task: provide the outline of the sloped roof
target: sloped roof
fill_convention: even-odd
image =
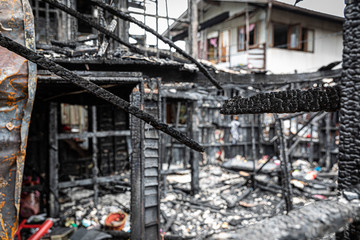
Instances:
[[[313,17],[315,17],[335,22],[340,22],[341,24],[344,20],[344,18],[330,14],[312,10],[304,8],[273,0],[272,3],[272,7],[276,9],[284,10]],[[220,2],[228,2],[249,3],[252,5],[260,7],[266,7],[268,3],[268,0],[212,0],[208,1],[204,1],[209,5],[206,7],[211,7],[211,3]],[[170,31],[175,32],[174,36],[175,35],[187,29],[187,24],[182,23],[178,22],[175,22],[169,27]],[[187,9],[178,19],[188,19]],[[168,28],[162,35],[167,37],[168,32]]]

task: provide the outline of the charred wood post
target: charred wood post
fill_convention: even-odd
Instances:
[[[256,143],[255,126],[255,119],[256,115],[252,115],[251,124],[251,132],[252,142],[251,140],[252,145],[252,149],[253,167],[253,174],[252,178],[253,182],[253,187],[255,190],[256,186],[256,180],[255,182],[256,174],[256,164],[257,160],[256,147]]]
[[[197,151],[203,152],[204,148],[188,137],[164,123],[158,120],[151,115],[130,104],[130,103],[113,94],[108,91],[89,81],[75,74],[63,67],[27,48],[0,34],[0,45],[39,65],[45,69],[82,88],[88,91],[92,94],[137,117],[141,119],[155,128],[168,134],[176,139],[180,142]]]
[[[360,128],[359,120],[360,112],[360,107],[359,103],[360,97],[360,80],[359,67],[360,60],[357,55],[360,49],[359,42],[359,38],[358,34],[360,30],[360,0],[345,0],[346,6],[344,11],[345,17],[343,40],[344,45],[343,54],[343,70],[341,82],[341,99],[340,122],[339,165],[339,170],[338,187],[340,191],[354,191],[360,183],[360,138],[359,134]],[[351,225],[340,238],[345,239],[358,239],[360,236],[360,223]]]
[[[165,43],[174,48],[178,52],[197,66],[202,73],[209,79],[214,86],[221,90],[223,89],[220,85],[204,66],[199,62],[192,56],[187,53],[176,45],[172,41],[165,37],[164,37],[155,31],[151,28],[127,14],[118,9],[115,8],[109,5],[98,0],[91,0],[91,2],[100,7],[106,10],[110,13],[122,19],[133,23],[146,30],[146,31],[151,33],[161,40]],[[43,0],[46,1],[54,1],[52,0]]]
[[[131,205],[132,216],[131,221],[133,231],[131,231],[131,239],[160,239],[160,189],[159,191],[160,176],[159,165],[160,167],[159,151],[159,133],[154,128],[131,115],[130,119],[132,134],[133,153],[131,157],[131,182],[132,186]],[[149,111],[155,116],[159,117],[158,102],[154,99],[159,97],[157,93],[152,94],[144,93],[144,85],[142,82],[133,92],[131,96],[134,104],[138,106],[142,106]],[[146,88],[149,84],[148,83],[145,87],[147,91],[152,89]],[[155,89],[158,90],[158,84]]]
[[[191,193],[194,195],[200,192],[200,181],[199,177],[200,169],[200,161],[202,158],[201,154],[195,151],[191,151],[190,154],[191,175]],[[190,129],[191,137],[192,139],[196,139],[196,141],[199,141],[199,130],[197,124],[196,104],[198,104],[196,102],[192,102],[190,110],[189,118],[190,120]]]
[[[49,122],[49,187],[50,191],[49,196],[49,201],[50,209],[49,215],[52,217],[58,217],[59,211],[59,204],[58,200],[59,196],[59,185],[58,187],[59,179],[58,173],[59,168],[58,143],[58,135],[57,137],[58,129],[58,103],[50,103]]]
[[[94,135],[92,138],[92,161],[93,165],[92,172],[93,176],[92,177],[93,181],[94,195],[94,207],[96,207],[98,203],[99,188],[98,177],[99,172],[98,163],[98,140],[96,136],[97,130],[97,117],[96,113],[97,109],[96,106],[92,106],[91,109],[91,116],[92,132]]]
[[[137,231],[131,231],[131,239],[145,239],[145,235],[144,228],[145,230],[144,211],[144,198],[143,194],[144,184],[142,177],[144,174],[144,164],[143,166],[144,158],[141,149],[143,149],[144,129],[144,123],[134,116],[130,116],[130,126],[132,134],[131,143],[133,150],[130,158],[131,174],[131,182],[132,186],[131,195],[131,225],[132,229],[137,229]],[[143,101],[142,96],[143,88],[142,84],[135,88],[131,96],[132,102],[136,107],[141,107]]]
[[[282,123],[280,119],[278,118],[277,114],[274,114],[276,131],[278,136],[281,163],[282,179],[282,189],[285,202],[286,206],[287,213],[289,213],[292,209],[293,208],[292,203],[292,190],[290,182],[289,167],[288,155],[287,155],[285,150],[286,146],[282,129]]]

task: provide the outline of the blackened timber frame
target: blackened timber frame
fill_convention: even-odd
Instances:
[[[97,142],[97,138],[104,137],[120,136],[129,137],[130,131],[125,130],[123,131],[97,131],[97,127],[96,106],[91,106],[91,114],[88,116],[91,117],[91,126],[92,132],[76,133],[58,133],[58,103],[52,102],[51,101],[50,106],[49,143],[49,167],[50,207],[50,217],[58,217],[59,215],[60,208],[58,200],[59,194],[59,189],[69,187],[92,185],[94,186],[94,204],[96,208],[98,197],[98,184],[113,181],[118,181],[118,178],[114,178],[108,179],[108,177],[104,178],[99,178],[98,175],[99,171],[97,165],[98,151]],[[59,170],[60,166],[59,159],[59,140],[72,139],[75,138],[87,138],[92,139],[92,150],[93,172],[93,177],[90,179],[86,179],[74,181],[59,182]]]
[[[143,164],[144,158],[141,149],[143,149],[143,145],[144,131],[143,133],[144,126],[144,122],[137,118],[130,115],[130,125],[132,137],[131,140],[133,150],[131,155],[130,162],[131,170],[131,182],[133,187],[131,197],[131,228],[138,231],[131,231],[131,239],[145,239],[145,232],[144,207],[143,209],[144,201],[143,193],[144,185],[143,179],[144,173],[144,168]],[[143,106],[143,94],[141,94],[143,91],[143,84],[139,84],[133,91],[131,95],[131,100],[134,106],[139,107]]]

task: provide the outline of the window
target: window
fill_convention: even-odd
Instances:
[[[273,47],[287,49],[288,33],[288,26],[283,24],[274,24],[273,31],[273,39],[274,37],[273,43]]]
[[[310,30],[310,29],[303,28],[302,30],[302,34],[301,49],[303,51],[310,52],[314,52],[314,30]]]
[[[169,98],[167,103],[166,106],[166,123],[169,124],[187,124],[187,103],[185,102],[175,101],[171,101]],[[177,121],[175,120],[178,119]]]
[[[289,27],[289,49],[300,49],[301,45],[300,38],[301,40],[301,26],[299,25],[293,25]]]
[[[241,51],[246,49],[246,43],[247,39],[246,30],[246,26],[243,26],[238,28],[238,51]],[[256,24],[250,24],[249,27],[249,47],[254,47],[257,43],[257,37],[256,30],[257,32]]]
[[[207,60],[209,60],[211,62],[216,63],[218,58],[218,37],[215,37],[207,39]]]
[[[87,16],[88,17],[92,17],[92,5],[87,2],[89,1],[83,0],[80,0],[76,1],[77,6],[76,9],[81,13]],[[91,33],[93,32],[92,27],[87,24],[82,22],[83,21],[78,21],[78,29],[79,33]],[[108,24],[110,23],[111,19],[106,19],[108,20]]]
[[[220,33],[220,62],[226,62],[229,60],[230,42],[230,31],[228,30],[226,30]]]
[[[238,29],[238,50],[241,51],[239,50],[244,50],[245,48],[245,27],[242,27]]]
[[[300,24],[292,25],[281,24],[277,23],[273,23],[273,42],[272,46],[276,48],[288,49],[295,50],[299,50],[307,52],[314,52],[314,31],[306,28],[302,28]]]

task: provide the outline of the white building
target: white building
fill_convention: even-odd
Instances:
[[[321,67],[335,61],[341,61],[342,55],[342,26],[344,18],[298,7],[276,1],[259,0],[247,1],[241,0],[235,1],[227,0],[213,1],[207,0],[197,3],[199,30],[197,38],[198,46],[198,58],[207,60],[222,66],[233,68],[248,68],[258,70],[265,70],[274,73],[313,72]],[[188,25],[181,23],[175,23],[170,28],[170,34],[174,41],[181,40],[188,40]],[[180,17],[187,18],[187,12]]]

